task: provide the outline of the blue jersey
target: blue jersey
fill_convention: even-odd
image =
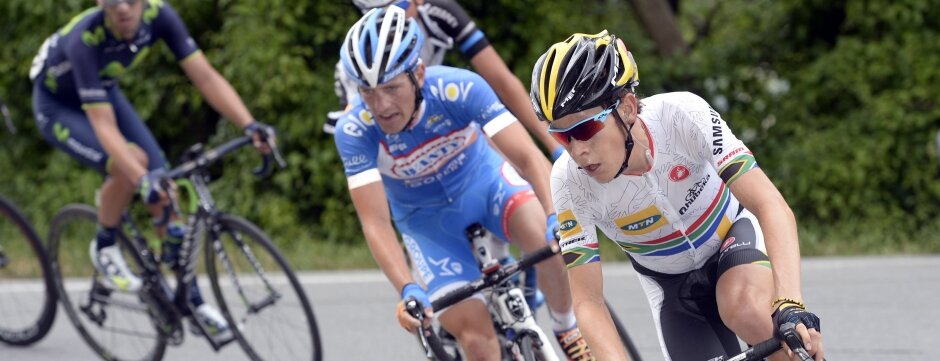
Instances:
[[[493,91],[479,75],[466,70],[442,66],[430,66],[427,70],[422,92],[424,100],[411,127],[399,133],[385,134],[359,99],[337,124],[335,142],[342,158],[350,189],[379,180],[383,183],[393,211],[400,211],[404,209],[445,205],[454,202],[482,172],[498,172],[504,161],[501,155],[493,148],[485,137],[492,136],[517,120],[499,100]]]
[[[199,50],[180,18],[170,5],[163,0],[146,0],[139,28],[132,39],[122,39],[115,35],[106,22],[104,12],[98,7],[88,9],[76,16],[46,40],[33,62],[30,78],[43,84],[45,90],[58,99],[73,104],[85,106],[101,103],[109,103],[106,89],[115,85],[116,81],[126,70],[139,62],[149,51],[152,44],[162,38],[178,60],[183,60]]]

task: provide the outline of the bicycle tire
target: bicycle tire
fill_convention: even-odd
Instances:
[[[220,214],[217,219],[218,232],[205,249],[206,267],[212,289],[221,312],[230,324],[240,345],[253,360],[288,360],[299,355],[307,355],[307,352],[297,352],[285,341],[296,338],[297,332],[290,332],[279,336],[270,333],[277,327],[253,327],[255,322],[260,323],[265,321],[249,313],[250,309],[244,305],[255,300],[243,293],[249,290],[241,287],[244,282],[244,274],[232,278],[233,273],[239,275],[232,268],[237,264],[245,265],[259,276],[259,286],[273,288],[272,276],[284,278],[279,288],[296,296],[295,306],[300,310],[288,313],[283,319],[273,321],[296,321],[302,314],[306,320],[302,326],[309,334],[309,339],[305,341],[301,337],[299,340],[310,343],[309,358],[304,356],[304,360],[320,361],[322,357],[320,337],[312,307],[306,294],[296,275],[281,253],[258,227],[243,218],[225,214]],[[226,294],[222,288],[219,277],[225,277],[241,294]],[[283,354],[262,357],[262,349],[283,352]],[[276,344],[265,348],[259,347],[259,342],[273,340]],[[263,301],[270,301],[269,306],[285,301],[271,298],[271,293]],[[274,266],[279,267],[283,275],[276,275],[270,270]],[[243,242],[243,246],[224,243],[227,235],[229,243]],[[242,259],[232,261],[235,255],[246,256]],[[261,331],[261,337],[254,337],[254,331]],[[216,269],[222,263],[224,274]],[[218,252],[226,257],[218,257],[219,263],[216,262]],[[260,264],[263,268],[259,271],[254,264]],[[259,252],[264,252],[263,259],[257,259],[262,256]],[[255,262],[251,261],[249,254],[254,257]],[[236,297],[231,299],[226,296]]]
[[[32,301],[21,302],[13,301],[20,307],[16,307],[16,316],[1,314],[0,319],[5,322],[0,325],[0,342],[17,346],[24,346],[32,344],[42,339],[50,330],[54,322],[57,311],[57,296],[48,255],[45,248],[34,227],[12,202],[0,196],[0,217],[10,221],[29,245],[27,249],[38,262],[39,270],[41,274],[44,295],[42,302],[36,303]],[[0,249],[13,250],[16,246],[6,242],[20,240],[15,234],[9,241],[0,232]],[[17,293],[26,294],[18,292],[6,292],[1,304],[15,299]],[[22,305],[35,305],[38,304],[38,314],[34,318],[32,306],[27,310],[23,309]],[[23,324],[14,326],[6,322],[15,319],[22,319],[27,320]],[[0,278],[8,274],[4,270],[5,266],[0,266]],[[0,311],[14,308],[0,307]],[[11,268],[9,274],[15,273]],[[32,269],[25,273],[33,273]]]
[[[609,303],[605,298],[605,303],[618,334],[629,356],[632,361],[641,361],[642,359],[632,339],[627,332],[625,328]]]
[[[549,360],[544,355],[545,352],[555,352],[551,345],[546,345],[542,344],[538,337],[530,333],[526,333],[519,336],[516,341],[520,348],[520,352],[524,361],[542,361]]]
[[[126,355],[127,347],[133,347],[127,342],[117,342],[113,336],[100,341],[95,335],[102,332],[119,331],[118,324],[109,323],[107,327],[92,320],[88,313],[82,310],[82,304],[73,304],[72,300],[79,301],[84,298],[81,293],[88,279],[92,282],[91,290],[97,290],[95,276],[89,277],[78,272],[90,272],[95,275],[88,253],[87,243],[94,237],[97,223],[97,213],[94,207],[82,204],[72,204],[64,207],[51,220],[49,236],[49,255],[59,299],[68,317],[88,346],[103,359],[116,361],[145,360],[159,360],[163,358],[167,341],[165,335],[158,331],[151,318],[154,311],[145,304],[141,304],[134,314],[139,315],[139,320],[127,324],[145,324],[147,329],[152,329],[152,336],[142,332],[129,336],[146,336],[153,339],[154,344],[140,357]],[[129,305],[141,302],[138,295],[114,292],[120,297],[128,301],[120,300],[122,304]],[[69,271],[71,277],[79,277],[79,281],[71,281],[67,284],[63,276],[63,270]],[[125,245],[129,244],[126,235],[122,232],[118,232],[119,242]],[[114,318],[102,313],[105,317],[104,322]],[[85,266],[77,266],[81,261],[85,261]],[[71,247],[79,242],[81,247]],[[70,289],[75,291],[74,296],[69,293]],[[119,306],[108,309],[121,310]],[[103,345],[107,341],[111,341],[109,346]],[[73,242],[67,246],[64,242]],[[111,295],[107,295],[109,302]],[[67,257],[69,262],[64,262]]]

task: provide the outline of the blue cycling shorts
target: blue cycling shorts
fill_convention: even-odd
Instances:
[[[517,207],[529,201],[537,200],[531,186],[515,170],[508,162],[503,161],[502,166],[481,169],[487,170],[464,191],[462,195],[446,206],[415,209],[400,218],[396,216],[396,224],[411,258],[414,271],[426,287],[429,297],[433,300],[481,276],[478,264],[464,230],[478,222],[497,238],[504,240],[511,240],[508,229],[509,221]]]
[[[109,174],[110,157],[99,142],[87,116],[80,104],[73,104],[60,100],[45,90],[41,83],[35,83],[33,90],[33,106],[37,127],[46,141],[76,159],[82,164],[92,168],[104,175]],[[114,110],[119,131],[126,138],[127,142],[141,148],[148,156],[148,170],[152,170],[165,168],[167,164],[165,157],[156,140],[147,126],[143,123],[130,103],[116,85],[107,90],[108,98]]]

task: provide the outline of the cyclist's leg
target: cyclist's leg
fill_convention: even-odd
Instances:
[[[109,167],[110,159],[100,143],[86,114],[77,103],[73,104],[56,99],[37,85],[34,89],[34,108],[36,115],[37,125],[47,142],[64,151],[83,164],[96,170],[106,177],[101,189],[98,213],[98,231],[91,243],[90,255],[95,266],[101,273],[103,280],[112,287],[134,292],[142,282],[131,272],[115,244],[117,240],[117,230],[123,210],[132,199],[134,184],[123,172]],[[140,163],[146,164],[147,159],[140,149],[131,148],[130,151]]]
[[[166,159],[155,138],[136,112],[132,105],[123,94],[117,86],[108,91],[108,95],[114,110],[117,122],[117,127],[137,156],[143,156],[143,164],[148,171],[166,169]],[[147,205],[151,215],[156,219],[162,218],[166,216],[174,216],[165,214],[165,205],[161,204]],[[131,185],[131,195],[136,189],[137,179],[129,179]],[[156,229],[159,236],[164,237],[165,227],[161,226]]]
[[[737,337],[721,322],[714,300],[714,285],[702,270],[696,270],[688,273],[676,275],[656,274],[634,264],[637,269],[639,279],[648,299],[664,356],[667,361],[696,361],[739,352]]]
[[[427,208],[416,210],[404,210],[393,206],[392,210],[396,217],[396,223],[419,279],[426,287],[429,297],[432,301],[480,277],[479,267],[464,232],[472,223],[481,223],[486,203],[484,189],[470,189],[451,204],[443,207]],[[434,311],[443,327],[454,336],[469,358],[480,360],[498,359],[500,354],[498,342],[489,313],[484,304],[482,295],[478,293],[470,298],[448,308]]]
[[[496,335],[485,303],[478,298],[471,298],[447,309],[445,313],[437,316],[443,327],[454,335],[469,360],[500,360],[500,354]],[[483,318],[479,315],[488,315]]]
[[[500,164],[500,175],[491,183],[488,209],[499,209],[499,214],[488,213],[487,221],[484,225],[499,238],[507,240],[518,246],[523,252],[530,253],[546,246],[546,216],[530,185],[518,175],[513,167],[507,161]],[[574,315],[565,266],[560,256],[556,256],[535,265],[539,275],[538,284],[545,296],[553,322],[554,331],[559,332],[571,329],[575,324]]]
[[[748,211],[742,208],[725,239],[720,250],[717,272],[718,281],[716,291],[716,298],[721,317],[725,324],[747,343],[752,345],[772,337],[773,324],[769,314],[769,305],[773,296],[773,278],[768,257],[766,256],[762,232],[756,217]],[[778,353],[770,360],[785,360],[783,353]]]
[[[121,214],[133,196],[133,182],[121,172],[117,171],[110,177],[110,158],[99,142],[91,124],[80,104],[72,104],[58,100],[36,85],[33,92],[33,104],[38,128],[46,141],[74,158],[84,165],[94,169],[107,177],[101,189],[101,203],[99,207],[99,222],[106,227],[116,227],[120,221]],[[132,150],[136,159],[146,163],[146,158],[140,150]]]

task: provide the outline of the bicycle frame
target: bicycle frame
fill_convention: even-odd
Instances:
[[[510,277],[483,292],[487,301],[487,307],[493,320],[494,328],[504,337],[507,343],[500,346],[509,354],[516,358],[521,359],[518,341],[522,335],[531,335],[541,343],[540,347],[551,349],[550,342],[547,337],[535,321],[533,314],[524,296],[523,290]],[[498,243],[481,225],[473,224],[467,231],[482,273],[487,276],[501,267],[500,259],[508,256],[508,247],[503,243]],[[548,360],[557,360],[554,350],[543,353]]]
[[[239,237],[231,237],[261,277],[265,286],[271,293],[269,297],[255,304],[250,304],[220,241],[222,231],[218,221],[222,213],[217,209],[208,187],[209,176],[206,167],[227,153],[250,143],[250,137],[241,137],[204,153],[200,151],[201,146],[192,148],[187,153],[191,159],[167,173],[167,179],[186,178],[189,188],[197,203],[186,220],[187,228],[180,250],[175,271],[177,289],[172,290],[160,270],[161,264],[137,225],[128,212],[124,213],[122,222],[131,232],[126,244],[135,260],[141,266],[143,285],[140,293],[145,302],[157,309],[150,313],[157,324],[159,332],[166,337],[171,345],[179,345],[183,339],[181,320],[188,317],[203,335],[208,335],[207,328],[199,319],[193,316],[195,309],[188,303],[190,287],[180,287],[194,281],[196,274],[197,257],[202,247],[202,237],[197,237],[201,228],[207,230],[209,243],[230,276],[242,299],[249,307],[249,312],[256,312],[274,303],[280,296],[265,275],[260,263]],[[89,293],[92,303],[81,308],[92,319],[101,322],[103,315],[94,313],[94,302],[111,302],[109,298],[111,291],[93,281],[92,292]],[[170,208],[178,215],[183,215],[176,192],[169,192]],[[217,342],[210,337],[204,337],[216,352],[236,339]],[[266,172],[269,167],[267,157],[260,172],[256,169],[255,174]],[[164,181],[164,189],[170,189],[169,181]],[[282,162],[277,155],[276,160]]]

